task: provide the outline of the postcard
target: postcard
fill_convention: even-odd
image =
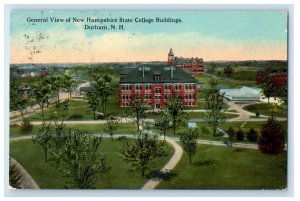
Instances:
[[[56,10],[12,10],[10,16],[10,74],[9,123],[9,184],[11,189],[71,189],[174,190],[286,190],[288,181],[287,155],[288,145],[287,117],[288,101],[288,10],[206,10],[190,11],[184,10],[146,11]]]

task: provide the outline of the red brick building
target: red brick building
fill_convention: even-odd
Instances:
[[[270,78],[271,79],[274,86],[274,87],[278,89],[287,84],[287,72],[279,72],[274,70],[269,74]],[[259,71],[256,75],[256,84],[262,84],[264,81],[264,72]]]
[[[185,105],[188,106],[197,106],[197,80],[188,73],[183,70],[179,69],[169,66],[142,66],[137,68],[131,69],[125,76],[123,73],[123,78],[120,80],[118,88],[118,99],[119,107],[129,107],[131,103],[132,98],[136,96],[140,96],[142,100],[148,103],[153,108],[161,108],[166,106],[168,100],[176,95],[182,97]]]
[[[175,66],[178,69],[183,69],[191,72],[197,76],[205,75],[204,74],[204,63],[202,58],[197,58],[199,57],[194,58],[194,57],[191,58],[175,57],[173,51],[171,47],[169,54],[168,55],[168,59],[167,64]]]

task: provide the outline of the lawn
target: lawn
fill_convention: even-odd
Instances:
[[[80,124],[80,122],[77,124],[72,124],[66,125],[66,128],[78,129],[81,130],[86,131],[90,133],[105,133],[104,130],[104,124],[93,124],[87,125],[89,124]],[[119,124],[118,129],[116,132],[116,134],[135,134],[136,132],[136,128],[135,124],[131,123],[121,123],[123,124]],[[19,136],[25,134],[20,134],[20,126],[14,125],[10,125],[10,137]],[[36,134],[38,130],[39,126],[35,125],[34,124],[32,132],[28,133],[27,134],[27,135]]]
[[[217,77],[214,77],[214,79],[218,81],[219,85],[222,88],[229,87],[233,87],[250,86],[256,86],[256,84],[255,80],[251,81],[242,79],[240,80],[235,79],[231,78],[230,79]],[[210,84],[209,84],[212,78],[213,77],[209,76],[204,75],[204,76],[197,77],[197,80],[200,82],[205,84],[204,88],[207,89],[211,88],[210,87]],[[199,93],[204,93],[200,91]],[[200,97],[202,97],[201,95]]]
[[[89,108],[88,102],[86,100],[82,99],[83,100],[77,99],[71,99],[69,102],[69,108],[67,116],[67,120],[79,120],[77,121],[84,120],[93,120],[93,113]],[[118,105],[118,98],[114,95],[108,97],[106,108],[107,113],[118,114],[128,110],[127,108],[119,108]],[[45,121],[46,120],[53,120],[58,119],[58,115],[56,110],[52,107],[51,108],[44,110]],[[27,118],[32,121],[40,121],[42,120],[42,116],[41,112],[39,112],[27,117]],[[102,110],[98,109],[99,113],[100,112]]]
[[[231,77],[232,78],[236,80],[240,80],[245,81],[243,80],[250,81],[256,81],[256,73],[257,71],[241,70],[237,71],[234,71],[234,72]]]
[[[236,131],[240,129],[244,131],[245,134],[243,143],[244,142],[247,143],[249,142],[246,137],[247,132],[249,132],[250,128],[254,128],[260,135],[261,128],[266,122],[259,121],[257,122],[224,122],[218,127],[226,132],[227,132],[230,127],[231,127]],[[203,122],[199,123],[197,123],[198,128],[200,128],[200,131],[201,133],[199,137],[201,138],[199,139],[216,140],[223,140],[225,139],[221,136],[217,137],[213,137],[213,135],[208,124],[209,123]],[[287,122],[285,121],[281,121],[279,122],[283,129],[286,140],[287,138]],[[209,129],[203,129],[205,127]]]
[[[203,112],[191,112],[187,113],[188,115],[188,119],[199,118],[203,118],[202,115],[203,117]],[[224,113],[225,118],[229,119],[230,118],[235,118],[239,116],[238,114],[232,114]]]
[[[76,99],[78,100],[71,100],[73,99],[69,100],[69,108],[67,116],[67,120],[93,120],[93,114],[88,107],[88,103],[86,102],[88,101]],[[51,108],[44,110],[45,121],[46,120],[54,120],[58,119],[58,114],[54,107],[51,107]],[[40,112],[37,113],[32,115],[28,117],[27,118],[32,121],[41,121],[42,119],[42,113]],[[79,115],[77,118],[74,116]]]
[[[49,164],[44,162],[44,156],[41,147],[32,143],[31,141],[25,140],[16,142],[10,144],[10,155],[18,161],[29,173],[42,189],[63,189],[65,184],[66,180],[57,169]],[[143,178],[140,174],[135,171],[130,171],[130,165],[124,162],[120,155],[120,153],[126,141],[118,141],[116,140],[112,142],[108,139],[104,139],[100,147],[100,151],[105,153],[107,163],[110,168],[109,171],[101,174],[95,186],[98,189],[140,189],[149,178]],[[173,148],[168,144],[166,150],[166,155],[155,160],[155,162],[151,164],[146,172],[146,174],[154,170],[161,169],[167,162],[173,154]]]
[[[287,113],[286,109],[280,106],[274,105],[276,104],[268,103],[260,103],[258,104],[254,104],[246,106],[242,109],[244,109],[253,113],[259,112],[262,116],[263,115],[271,116],[273,111],[274,116],[276,117],[280,117],[287,118]]]
[[[260,121],[256,122],[224,122],[218,127],[226,132],[231,127],[236,131],[240,129],[244,131],[245,135],[244,138],[243,143],[252,143],[254,142],[249,142],[246,137],[247,132],[251,129],[249,128],[254,128],[258,133],[259,135],[262,125],[266,123],[267,122],[263,122]],[[204,140],[224,141],[224,137],[222,136],[218,136],[214,137],[212,132],[207,122],[200,122],[196,123],[199,130],[199,139]],[[188,128],[184,125],[180,125],[176,128],[176,132],[175,136],[173,134],[173,128],[169,128],[166,132],[166,136],[180,137],[179,136],[179,134],[187,129]],[[287,122],[285,121],[281,121],[279,122],[283,129],[286,141],[287,141]],[[157,130],[158,134],[159,133],[161,132]]]
[[[162,189],[261,189],[285,189],[287,184],[287,156],[286,152],[276,155],[269,155],[263,154],[257,150],[238,149],[205,145],[198,145],[196,153],[192,160],[192,165],[190,166],[187,154],[184,152],[183,156],[173,171],[174,176],[168,180],[165,180],[160,183],[157,188]]]

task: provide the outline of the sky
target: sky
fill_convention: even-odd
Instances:
[[[202,57],[204,61],[230,60],[287,60],[287,12],[283,11],[13,11],[10,18],[10,63],[76,63],[154,61],[166,61],[168,53],[171,47],[176,57]],[[119,20],[119,18],[128,19],[133,19],[133,22],[115,23],[66,22],[66,19],[75,17],[86,20],[87,17],[102,19],[111,18]],[[166,18],[181,19],[181,23],[147,23],[135,22],[135,18],[156,19],[157,17],[161,19]],[[118,28],[121,23],[125,29],[95,30],[85,29],[85,25],[109,26],[114,25]],[[29,22],[29,19],[48,19],[48,22]],[[64,19],[64,22],[50,22],[52,17]]]

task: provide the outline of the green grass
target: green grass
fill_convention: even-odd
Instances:
[[[89,108],[88,102],[85,100],[74,99],[73,101],[72,98],[69,102],[69,108],[67,116],[67,120],[79,120],[77,121],[84,120],[93,120],[93,113]],[[118,115],[123,112],[127,111],[128,113],[128,108],[119,108],[118,105],[118,99],[115,93],[112,96],[108,97],[106,108],[107,113],[112,113]],[[54,120],[58,119],[58,114],[55,109],[51,107],[51,108],[44,110],[45,121],[46,120]],[[42,116],[41,112],[38,112],[28,117],[27,118],[32,121],[40,121],[42,120]],[[74,115],[81,115],[81,117],[77,118],[71,117]],[[98,109],[99,113],[100,112],[102,110]]]
[[[189,163],[188,155],[184,152],[183,156],[175,168],[173,172],[175,175],[171,179],[162,181],[157,188],[162,189],[261,189],[285,189],[287,185],[287,156],[286,152],[278,155],[266,155],[261,153],[257,150],[235,149],[215,146],[203,145],[198,145],[196,154],[193,158],[191,167]]]
[[[287,113],[286,109],[280,106],[274,105],[276,104],[268,103],[260,103],[258,104],[254,104],[246,106],[242,109],[244,109],[251,112],[255,114],[257,112],[258,112],[262,115],[264,115],[271,116],[273,111],[274,116],[277,117],[282,117],[287,118]]]
[[[244,81],[242,80],[251,81],[256,81],[256,73],[257,71],[241,70],[237,71],[234,71],[234,72],[231,77],[231,78],[236,80],[240,80]]]
[[[250,142],[246,139],[246,133],[251,129],[249,128],[254,128],[258,133],[259,134],[261,130],[261,127],[267,122],[263,122],[260,121],[256,122],[224,122],[218,127],[226,132],[227,132],[230,127],[231,127],[236,131],[240,129],[244,131],[245,135],[244,141],[242,141],[246,143]],[[200,139],[214,140],[223,140],[225,139],[221,136],[217,137],[213,137],[213,135],[208,124],[209,123],[203,122],[199,122],[201,123],[197,123],[198,128],[200,128],[200,129],[201,134],[199,135]],[[285,121],[281,121],[279,122],[283,129],[285,137],[286,140],[287,138],[287,122]],[[201,128],[202,127],[207,127],[209,130],[210,131],[205,133],[201,132],[202,129]]]
[[[65,184],[66,180],[59,171],[48,163],[44,163],[44,157],[43,152],[40,146],[34,144],[30,141],[21,141],[10,143],[10,155],[18,161],[28,172],[42,189],[63,189]],[[112,142],[108,139],[104,139],[100,147],[100,151],[105,153],[107,163],[110,168],[109,171],[101,174],[95,186],[98,189],[138,189],[142,187],[144,183],[148,181],[148,178],[143,178],[137,171],[130,171],[130,165],[125,162],[120,156],[120,152],[123,148],[125,141],[114,141]],[[164,166],[173,154],[173,149],[169,144],[166,148],[166,155],[155,160],[155,162],[151,164],[146,172],[146,174],[153,170],[160,169]]]
[[[219,85],[222,88],[229,87],[233,87],[250,86],[256,86],[255,80],[253,81],[246,80],[240,79],[242,80],[232,79],[233,78],[229,79],[217,77],[214,77],[214,79],[218,81]],[[206,76],[197,77],[198,81],[206,84],[205,85],[204,87],[206,91],[208,89],[210,88],[210,84],[209,83],[211,80],[211,76],[208,76],[204,75]],[[200,94],[198,97],[202,97]],[[203,93],[202,91],[198,93]]]
[[[66,128],[78,129],[84,131],[86,131],[90,133],[105,133],[104,130],[104,124],[89,124],[91,125],[86,124],[82,124],[78,123],[79,124],[72,124],[66,125]],[[116,132],[116,134],[128,134],[132,133],[132,134],[136,133],[136,128],[135,124],[131,123],[121,123],[123,124],[119,124],[118,129]],[[11,125],[10,128],[10,137],[19,136],[24,134],[20,134],[20,126],[15,125]],[[34,124],[32,132],[31,132],[26,135],[36,134],[38,131],[39,126],[35,125]]]
[[[202,114],[204,113],[200,112],[189,112],[188,115],[188,119],[197,118],[202,118]],[[238,114],[230,114],[224,113],[225,118],[229,118],[227,119],[231,118],[235,118],[239,116]]]
[[[82,100],[71,100],[73,99],[69,100],[69,108],[67,116],[67,120],[93,120],[93,113],[89,110],[87,102]],[[52,107],[51,107],[48,109],[44,110],[45,121],[46,120],[54,120],[59,119],[58,116],[59,115],[56,110]],[[28,117],[27,118],[32,121],[41,121],[42,119],[42,113],[40,112],[37,113],[32,115]],[[83,117],[77,119],[71,118],[72,114],[73,116],[75,114],[80,115]]]

